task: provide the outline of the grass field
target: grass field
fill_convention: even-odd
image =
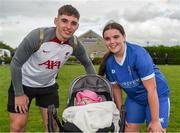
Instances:
[[[180,70],[180,66],[162,65],[163,66],[159,66],[159,67],[161,71],[165,76],[169,84],[171,91],[170,99],[171,103],[170,119],[169,124],[168,132],[180,132],[180,125],[179,127],[180,119]],[[84,74],[84,70],[82,66],[78,65],[65,65],[60,72],[58,79],[59,86],[60,104],[59,117],[61,117],[62,112],[66,105],[67,97],[68,93],[68,89],[71,85],[72,81],[78,76],[82,74]],[[9,132],[9,119],[8,114],[6,110],[7,102],[7,94],[10,82],[10,74],[9,65],[4,65],[6,66],[0,66],[0,132]],[[38,107],[35,106],[34,101],[33,101],[30,108],[28,124],[26,130],[28,132],[43,132],[43,126],[41,118]],[[145,131],[144,126],[142,130],[143,131]],[[96,68],[98,67],[97,65]]]

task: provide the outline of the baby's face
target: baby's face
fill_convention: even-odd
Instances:
[[[81,99],[81,104],[86,105],[84,104],[94,103],[96,102],[92,100],[92,99],[84,97],[84,98]]]

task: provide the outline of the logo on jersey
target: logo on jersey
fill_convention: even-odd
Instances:
[[[66,56],[68,56],[70,52],[66,52],[65,55]]]
[[[70,52],[66,52],[65,54],[65,58],[66,60],[69,56]]]
[[[164,118],[159,118],[160,122],[163,123],[164,123]]]
[[[140,86],[140,82],[141,82],[139,78],[137,78],[137,79],[129,81],[123,82],[121,84],[122,87],[125,88],[133,88],[138,86],[139,84]]]
[[[132,75],[132,71],[130,66],[128,66],[128,72],[131,76]]]
[[[45,53],[49,53],[51,51],[44,50],[41,52]]]
[[[113,69],[111,69],[111,73],[114,74],[115,74],[115,70]]]
[[[60,61],[56,61],[48,60],[40,64],[37,64],[41,66],[46,66],[46,69],[59,69],[61,64],[61,62]]]

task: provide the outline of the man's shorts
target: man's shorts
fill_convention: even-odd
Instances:
[[[28,87],[23,85],[23,89],[25,94],[29,97],[29,102],[28,109],[29,109],[32,99],[34,98],[37,100],[35,101],[37,106],[45,108],[48,108],[48,105],[54,104],[57,109],[59,106],[59,101],[58,90],[58,86],[56,82],[54,85],[48,87],[40,88],[36,88]],[[14,102],[15,98],[14,91],[12,83],[11,83],[10,87],[8,91],[8,101],[7,110],[12,113],[16,113],[15,108],[15,100]]]
[[[150,122],[151,118],[150,112],[149,105],[145,105],[139,104],[132,99],[128,97],[127,96],[126,103],[127,112],[126,115],[126,119],[128,123],[134,123],[139,124],[144,123],[145,119],[146,121],[146,125],[148,126]],[[161,97],[163,98],[159,98],[159,110],[160,108],[159,115],[159,119],[163,128],[167,128],[168,126],[168,122],[170,110],[170,106],[169,97]]]

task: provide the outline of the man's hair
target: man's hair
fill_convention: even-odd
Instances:
[[[65,14],[65,15],[72,16],[72,15],[76,17],[78,20],[80,17],[80,15],[77,9],[71,5],[65,5],[61,7],[60,7],[58,11],[58,16]]]

